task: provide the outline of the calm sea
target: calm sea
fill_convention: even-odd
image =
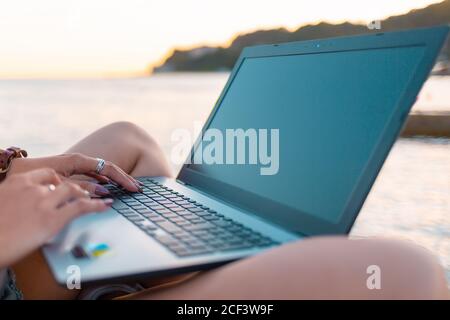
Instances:
[[[227,79],[228,74],[214,73],[210,74],[163,74],[147,78],[91,80],[0,80],[0,146],[18,145],[26,149],[34,156],[47,155],[61,153],[74,143],[97,128],[115,121],[127,120],[137,123],[158,139],[168,155],[172,145],[170,138],[172,131],[177,128],[193,129],[193,123],[197,121],[204,122]],[[450,139],[415,139],[399,139],[388,158],[358,218],[351,235],[360,237],[378,236],[408,239],[433,251],[447,269],[447,275],[450,282]],[[412,112],[450,112],[450,77],[433,77],[428,80]],[[173,169],[177,170],[178,166],[174,164]]]

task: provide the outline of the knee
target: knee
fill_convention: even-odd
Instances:
[[[307,274],[314,274],[318,273],[327,278],[330,285],[336,288],[335,296],[346,296],[343,292],[347,292],[349,297],[353,298],[414,299],[447,299],[449,295],[444,271],[436,257],[427,250],[421,247],[405,241],[382,239],[361,239],[349,240],[344,237],[318,237],[290,244],[274,251],[277,261],[282,261],[283,257],[289,259],[292,270],[298,269]],[[380,290],[369,290],[368,281],[375,278],[379,279],[381,286]],[[314,281],[318,279],[312,277],[303,281]],[[378,267],[376,272],[372,271],[374,267]],[[309,262],[304,262],[306,257]],[[333,292],[329,287],[329,292]]]
[[[378,293],[382,298],[395,299],[444,299],[448,297],[447,283],[444,271],[437,258],[428,250],[409,241],[390,239],[363,239],[359,240],[351,240],[352,244],[349,245],[349,250],[360,255],[363,269],[366,271],[366,281],[372,273],[368,267],[372,265],[379,266],[381,283],[381,290],[371,290],[370,297],[378,297]]]
[[[395,297],[418,299],[449,299],[449,293],[445,273],[437,258],[431,252],[424,248],[406,241],[386,240],[374,240],[377,247],[376,252],[383,252],[386,259],[385,264],[388,272],[392,271],[386,280],[390,281],[394,284],[391,288]]]
[[[108,141],[116,147],[123,151],[127,156],[129,164],[124,167],[128,168],[127,172],[137,176],[171,176],[171,171],[165,158],[164,153],[157,141],[145,131],[145,130],[133,123],[125,121],[121,121],[110,124],[102,129],[100,130],[106,130],[106,134],[103,136],[108,136]]]
[[[133,145],[135,147],[139,147],[141,146],[146,148],[158,145],[155,139],[142,128],[135,124],[131,122],[125,121],[120,121],[109,124],[104,129],[111,131],[117,139],[125,140],[129,145]]]

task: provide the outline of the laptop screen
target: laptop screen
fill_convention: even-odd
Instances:
[[[236,74],[224,95],[206,131],[202,142],[197,145],[192,161],[188,168],[223,185],[235,187],[244,192],[266,199],[293,209],[299,214],[304,214],[332,223],[339,221],[385,128],[425,51],[424,46],[410,46],[305,54],[244,58]]]

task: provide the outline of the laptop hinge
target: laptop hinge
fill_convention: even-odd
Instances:
[[[235,203],[231,203],[222,198],[221,198],[214,194],[209,193],[192,185],[188,183],[186,183],[178,179],[175,179],[176,181],[190,189],[214,200],[228,206],[246,213],[246,214],[250,215],[255,218],[264,222],[265,223],[269,223],[274,224],[269,220],[265,219],[251,211],[246,208],[240,207],[236,204]],[[297,231],[289,230],[279,225],[276,225],[280,228],[293,234],[298,234],[296,235],[302,236],[304,236]]]

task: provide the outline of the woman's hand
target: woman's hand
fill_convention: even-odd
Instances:
[[[52,168],[63,177],[68,178],[74,175],[84,175],[93,178],[102,183],[106,183],[113,181],[127,190],[133,192],[141,191],[140,182],[134,179],[113,163],[106,161],[104,168],[100,175],[95,173],[98,160],[81,154],[75,153],[73,154],[65,154],[56,156],[37,158],[22,158],[14,159],[10,170],[8,176],[40,168]],[[100,185],[84,180],[71,179],[72,182],[76,183],[88,191],[93,195],[104,196],[108,196],[108,190]]]
[[[67,181],[63,182],[57,173],[51,169],[39,169],[27,173],[11,175],[0,184],[0,269],[14,263],[53,237],[72,219],[86,213],[104,211],[110,207],[112,200],[91,199],[85,190],[79,186]]]

